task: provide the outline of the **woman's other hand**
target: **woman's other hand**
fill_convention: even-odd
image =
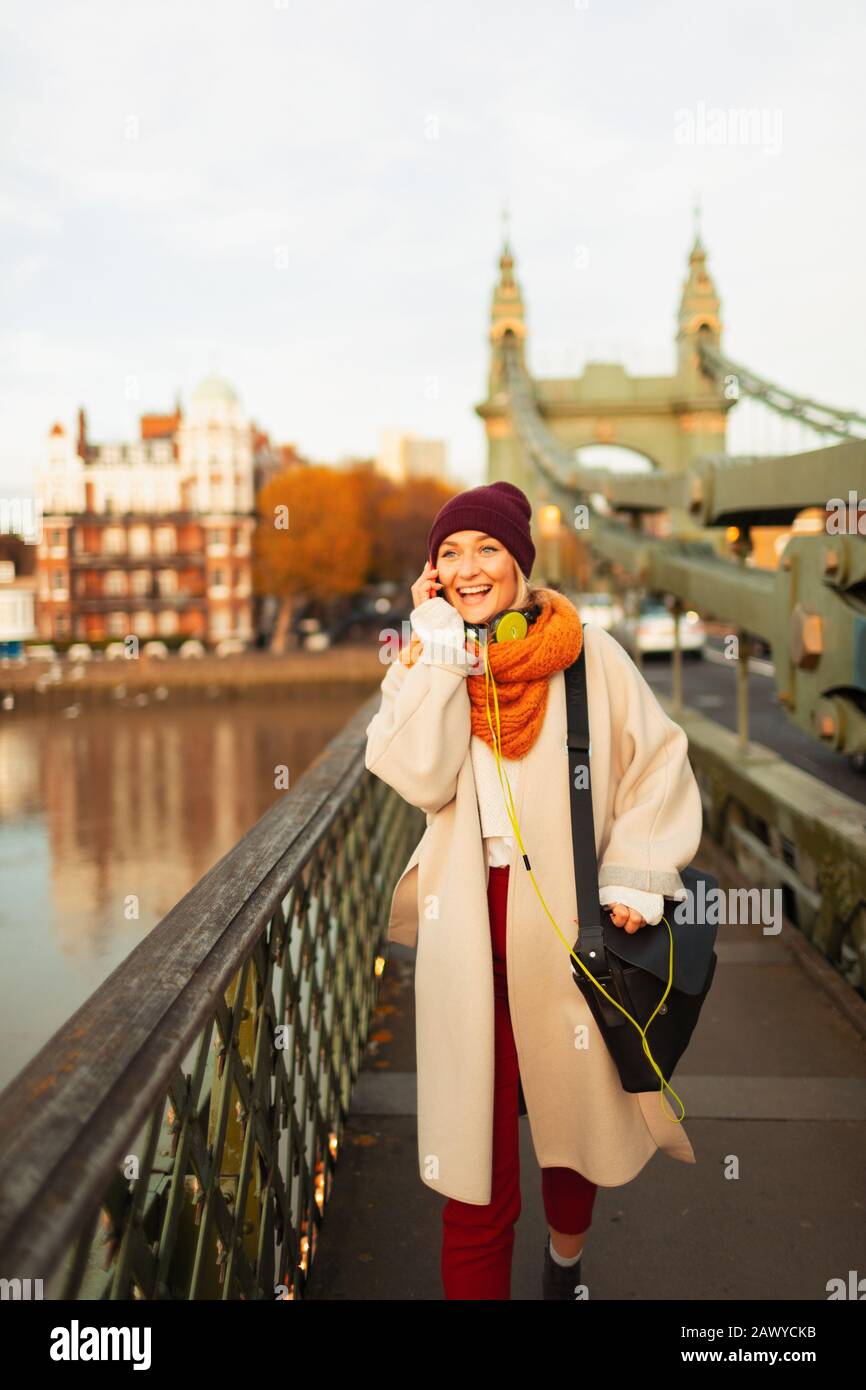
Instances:
[[[603,910],[609,911],[614,925],[625,928],[628,933],[632,934],[647,923],[645,918],[636,911],[619,902],[607,905]],[[574,917],[573,921],[579,925],[578,917]]]
[[[612,922],[618,927],[623,927],[630,935],[646,924],[645,918],[635,910],[621,903],[614,903],[609,905],[609,909]]]
[[[437,577],[438,571],[428,561],[418,580],[411,587],[413,606],[416,608],[429,599],[437,596],[438,591],[443,586]]]

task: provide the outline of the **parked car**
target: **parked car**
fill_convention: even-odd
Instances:
[[[164,659],[168,657],[169,653],[167,645],[163,641],[157,640],[150,640],[144,644],[141,650],[143,655],[149,657]]]
[[[73,643],[68,649],[66,655],[68,660],[74,662],[91,660],[93,655],[92,649],[89,644],[81,642],[79,643]]]
[[[239,639],[233,638],[225,638],[216,645],[215,650],[216,656],[221,658],[245,653],[247,650],[247,643]]]
[[[376,640],[377,635],[383,628],[394,624],[398,618],[374,609],[358,607],[333,620],[328,630],[331,646],[344,641]]]
[[[110,660],[125,659],[128,655],[128,649],[125,643],[121,641],[114,641],[107,644],[104,650],[105,659]]]
[[[610,632],[631,655],[654,653],[671,653],[674,648],[674,614],[661,599],[644,598],[637,607],[628,607],[621,618],[612,624]],[[698,613],[692,609],[680,616],[680,646],[683,653],[701,654],[706,642],[706,631]]]
[[[180,645],[179,654],[181,658],[203,658],[206,654],[206,650],[204,644],[198,639],[187,639]]]
[[[615,621],[622,620],[622,605],[608,593],[602,592],[588,592],[576,595],[575,603],[582,623],[590,622],[609,630]]]

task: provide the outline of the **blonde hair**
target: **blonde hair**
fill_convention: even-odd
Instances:
[[[527,577],[523,572],[515,559],[515,567],[518,578],[518,589],[515,601],[515,606],[520,607],[526,607],[536,599],[536,588],[531,585]]]

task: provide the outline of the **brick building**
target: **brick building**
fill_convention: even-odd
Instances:
[[[245,416],[232,386],[213,376],[196,388],[185,416],[178,404],[173,414],[141,416],[140,439],[132,444],[90,444],[82,409],[74,437],[57,423],[49,435],[48,459],[39,484],[44,530],[37,552],[37,622],[40,638],[57,641],[165,637],[196,637],[210,644],[231,636],[249,643],[254,635],[252,572],[255,479],[262,453],[271,444]]]

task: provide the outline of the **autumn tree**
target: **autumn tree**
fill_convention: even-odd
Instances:
[[[408,586],[415,581],[423,568],[426,558],[427,539],[435,515],[456,490],[436,479],[427,477],[413,478],[401,484],[382,474],[371,474],[365,478],[362,486],[364,513],[371,538],[370,579],[375,582],[390,581]]]
[[[414,583],[426,563],[428,537],[434,518],[443,505],[460,490],[433,477],[419,477],[407,481],[394,495],[380,520],[380,527],[383,531],[383,548],[396,578],[403,576],[407,583]]]
[[[275,596],[280,604],[270,650],[283,652],[298,598],[316,598],[324,601],[355,592],[364,585],[369,566],[371,542],[363,502],[363,480],[358,470],[341,470],[323,466],[292,466],[266,481],[257,498],[258,522],[255,535],[255,592]]]

